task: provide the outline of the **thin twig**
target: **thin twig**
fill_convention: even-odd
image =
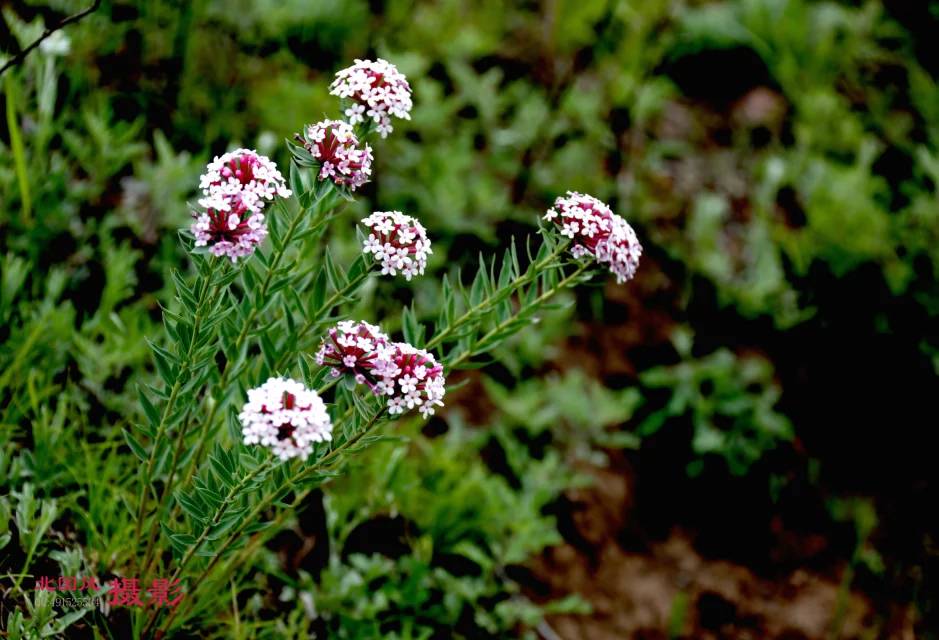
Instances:
[[[18,53],[5,63],[0,69],[0,76],[9,69],[21,63],[31,51],[37,47],[47,38],[57,31],[70,24],[77,22],[97,10],[100,6],[102,0],[94,0],[91,6],[84,10],[66,18],[53,27],[46,29],[40,37]]]

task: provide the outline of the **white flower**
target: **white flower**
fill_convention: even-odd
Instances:
[[[334,81],[330,86],[330,92],[338,97],[349,99],[354,103],[344,111],[351,125],[364,121],[366,116],[377,124],[377,130],[384,139],[393,129],[391,122],[391,116],[409,120],[412,107],[411,89],[405,76],[390,62],[380,58],[375,60],[356,60],[354,65],[338,72]]]
[[[313,443],[331,440],[332,424],[324,403],[315,391],[308,389],[301,383],[291,379],[272,377],[261,386],[248,392],[248,399],[239,415],[245,445],[268,446],[282,461],[298,457],[305,460],[312,452]]]
[[[195,240],[195,246],[207,246],[213,255],[229,257],[234,262],[240,257],[249,256],[267,235],[265,218],[262,212],[269,201],[275,197],[288,198],[291,194],[284,179],[272,161],[252,150],[239,149],[215,158],[207,167],[200,179],[202,194],[198,204],[206,210],[193,212],[194,221],[190,228]]]
[[[388,409],[390,414],[394,415],[398,414],[403,413],[404,407],[404,402],[402,398],[398,397],[394,397],[389,399],[388,404]]]
[[[632,227],[621,217],[613,213],[606,204],[591,196],[569,191],[565,197],[559,197],[552,208],[547,211],[543,218],[559,226],[561,235],[572,239],[571,254],[576,259],[591,257],[601,264],[607,264],[619,283],[629,280],[635,275],[642,252],[642,247]]]
[[[348,119],[349,124],[355,125],[356,124],[365,121],[364,114],[367,108],[361,104],[353,104],[343,112]]]
[[[409,375],[404,375],[398,380],[400,388],[403,393],[407,393],[416,390],[417,378]]]
[[[372,231],[363,243],[363,252],[371,255],[380,262],[382,275],[396,275],[400,271],[408,281],[415,275],[423,275],[426,267],[427,258],[432,252],[431,244],[421,223],[414,218],[397,211],[381,211],[373,213],[360,222]]]

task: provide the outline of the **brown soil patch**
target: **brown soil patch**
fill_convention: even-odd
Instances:
[[[582,470],[594,478],[593,486],[569,493],[574,531],[566,534],[570,542],[548,550],[531,565],[536,575],[550,590],[550,599],[577,592],[593,605],[590,615],[564,615],[549,617],[548,624],[562,640],[604,640],[616,638],[776,639],[785,640],[835,638],[914,638],[912,616],[905,610],[885,621],[872,601],[862,593],[842,590],[839,581],[845,567],[828,572],[805,567],[771,579],[757,575],[750,568],[733,562],[703,557],[694,547],[692,534],[676,527],[665,539],[646,543],[641,550],[627,550],[618,542],[624,529],[630,526],[631,494],[628,474],[585,466]]]

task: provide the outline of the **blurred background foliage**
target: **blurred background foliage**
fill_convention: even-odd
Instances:
[[[402,425],[400,443],[381,445],[316,499],[215,605],[218,636],[303,638],[311,629],[337,637],[547,636],[572,618],[610,615],[592,610],[590,594],[548,592],[529,561],[551,546],[584,543],[565,513],[600,468],[640,478],[623,538],[640,551],[675,526],[691,533],[700,552],[736,561],[760,573],[808,568],[840,582],[840,603],[855,589],[870,599],[865,634],[934,629],[938,481],[929,440],[939,368],[939,84],[939,63],[928,44],[939,26],[939,3],[783,0],[546,0],[542,2],[215,0],[139,2],[105,0],[97,12],[63,31],[2,77],[4,119],[0,124],[0,466],[1,516],[2,571],[79,569],[106,576],[131,527],[122,505],[134,459],[103,455],[123,446],[119,429],[139,418],[135,387],[154,376],[144,337],[160,335],[159,304],[170,300],[169,269],[186,260],[178,238],[202,167],[213,155],[244,144],[287,163],[282,140],[312,121],[338,114],[327,87],[333,73],[356,57],[385,56],[410,77],[416,102],[412,117],[377,145],[374,178],[330,232],[333,255],[348,262],[356,253],[354,221],[375,209],[399,209],[423,219],[435,242],[429,277],[451,274],[532,231],[540,213],[568,188],[605,199],[635,226],[647,250],[636,282],[579,292],[452,393],[449,412],[425,427]],[[2,1],[1,50],[12,54],[81,2]],[[436,288],[382,281],[367,287],[359,312],[374,319],[410,299],[432,318]],[[656,632],[701,637],[709,619],[699,608],[673,607]],[[59,630],[64,621],[39,600],[0,627]],[[823,633],[841,633],[847,605],[836,607]],[[786,534],[802,541],[778,559]],[[821,552],[804,542],[822,536]]]

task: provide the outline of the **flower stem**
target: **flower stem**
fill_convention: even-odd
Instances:
[[[209,292],[217,261],[212,260],[209,266],[209,274],[200,276],[197,284],[198,294],[189,342],[178,369],[154,436],[150,454],[145,467],[138,498],[138,509],[135,525],[134,539],[139,545],[146,508],[146,500],[147,490],[151,483],[158,450],[166,434],[168,421],[174,410],[180,391],[186,382],[198,340],[199,329],[204,318],[208,304],[213,303],[221,284],[216,284],[216,294],[210,297]]]
[[[442,331],[434,336],[423,346],[429,351],[441,345],[456,331],[476,318],[490,311],[497,301],[503,299],[502,295],[493,294],[485,298],[477,305],[468,309],[465,313],[455,320]],[[551,252],[539,261],[531,263],[525,273],[521,274],[500,290],[501,293],[508,289],[515,291],[537,278],[569,245],[565,242],[559,242]]]
[[[350,280],[341,288],[337,290],[325,301],[320,309],[312,317],[308,318],[297,334],[294,349],[285,348],[271,369],[274,373],[283,368],[290,356],[295,355],[299,350],[299,346],[308,333],[319,325],[329,323],[332,319],[326,317],[341,300],[357,288],[369,275],[369,271],[364,271]]]
[[[498,324],[483,336],[474,341],[473,345],[451,362],[447,363],[449,369],[452,370],[456,369],[464,362],[473,355],[475,350],[480,344],[484,344],[503,331],[510,325],[515,318],[511,317]],[[584,262],[574,271],[569,275],[562,279],[557,284],[541,293],[535,300],[530,303],[530,306],[537,306],[542,304],[574,282],[581,274],[591,266],[589,262]]]
[[[232,486],[217,508],[212,518],[208,521],[197,539],[187,550],[170,579],[170,583],[177,580],[193,557],[208,537],[214,527],[218,525],[236,496],[250,483],[258,476],[272,469],[277,459],[271,459],[265,463],[257,466],[253,471],[244,477],[236,484]],[[156,619],[157,611],[150,618],[141,635],[145,635]]]

